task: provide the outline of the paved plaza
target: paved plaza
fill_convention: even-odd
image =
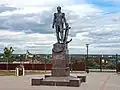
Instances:
[[[0,76],[0,90],[67,90],[65,89],[72,90],[120,90],[120,75],[119,75],[115,73],[107,73],[103,72],[105,73],[100,72],[102,73],[98,72],[91,72],[88,74],[86,74],[87,78],[87,82],[86,83],[82,83],[80,87],[68,87],[60,86],[62,87],[58,86],[31,86],[31,81],[32,77],[36,77],[45,76],[43,75],[30,75],[17,77],[15,76]],[[77,76],[81,74],[78,73],[77,74],[73,74],[71,75]]]

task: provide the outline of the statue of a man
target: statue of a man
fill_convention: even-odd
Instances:
[[[61,7],[59,5],[57,8],[57,13],[54,13],[54,16],[52,28],[54,28],[55,25],[56,30],[56,34],[58,43],[60,43],[60,40],[63,44],[64,38],[64,34],[63,36],[64,32],[64,29],[63,31],[64,25],[64,23],[66,27],[67,24],[65,16],[65,15],[66,14],[61,12]],[[60,35],[59,36],[59,34],[60,34]]]

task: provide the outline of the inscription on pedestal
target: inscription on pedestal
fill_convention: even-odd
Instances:
[[[54,55],[53,58],[53,60],[58,60],[56,59],[63,60],[64,59],[63,55]]]

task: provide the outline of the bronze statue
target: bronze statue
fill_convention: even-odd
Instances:
[[[52,27],[53,29],[55,25],[56,30],[56,34],[58,43],[60,43],[60,40],[63,44],[63,37],[64,39],[63,33],[64,33],[63,29],[64,27],[64,23],[66,26],[66,22],[65,13],[62,13],[61,11],[61,7],[59,5],[57,8],[57,13],[54,13],[53,26]],[[60,35],[59,36],[59,34],[60,34]]]
[[[72,39],[69,41],[67,41],[68,33],[70,28],[67,22],[66,23],[65,13],[63,13],[61,12],[61,8],[59,5],[57,8],[57,13],[54,13],[54,16],[52,28],[54,28],[55,25],[57,39],[57,42],[60,43],[60,42],[65,44],[70,42]]]

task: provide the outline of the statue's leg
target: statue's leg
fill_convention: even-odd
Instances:
[[[56,32],[57,42],[60,43],[59,36],[59,28],[60,27],[56,26]]]
[[[61,31],[61,39],[63,43],[63,38],[64,40],[63,35],[63,31]]]
[[[64,38],[63,33],[63,26],[61,24],[60,29],[60,33],[62,43]]]

